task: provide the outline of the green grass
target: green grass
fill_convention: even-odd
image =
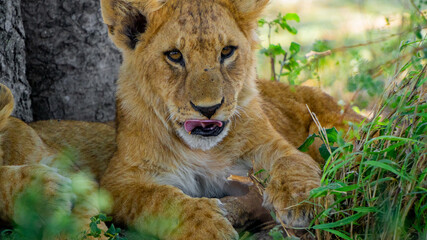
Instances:
[[[407,35],[408,39],[403,40],[397,50],[402,57],[396,60],[392,67],[383,68],[390,72],[388,85],[384,94],[380,95],[380,99],[372,110],[371,120],[365,122],[346,133],[339,133],[323,168],[321,187],[312,191],[312,199],[317,201],[317,215],[312,226],[313,233],[319,239],[427,239],[427,182],[426,137],[427,117],[426,110],[427,106],[426,81],[426,52],[427,48],[425,37],[416,33]],[[425,19],[418,19],[425,26]]]
[[[376,107],[373,119],[357,126],[346,135],[352,135],[353,142],[348,140],[344,133],[337,133],[336,142],[323,168],[321,187],[312,191],[312,200],[322,197],[317,203],[317,215],[312,227],[318,239],[427,239],[427,176],[426,139],[427,115],[425,109],[427,108],[425,87],[426,75],[426,66],[421,64],[422,58],[415,57],[410,60],[412,67],[403,72],[403,67],[399,70],[383,97],[383,101]],[[401,81],[401,75],[405,75]]]
[[[419,9],[425,7],[424,1],[405,1],[405,4],[413,8],[403,11],[401,17],[404,21],[398,25],[380,33],[376,30],[366,31],[368,41],[359,37],[325,41],[314,41],[313,46],[301,45],[301,51],[323,53],[309,58],[299,55],[291,55],[293,59],[289,59],[288,49],[284,46],[282,50],[275,48],[269,56],[263,49],[264,56],[276,59],[276,75],[284,57],[296,63],[290,71],[298,77],[279,79],[290,84],[304,84],[314,79],[323,87],[334,86],[333,91],[344,92],[349,103],[342,103],[343,108],[350,107],[358,111],[363,108],[368,117],[362,124],[351,124],[351,129],[346,132],[338,132],[334,129],[323,129],[319,123],[320,134],[310,136],[300,149],[305,150],[315,137],[324,139],[324,145],[318,150],[325,159],[320,187],[311,191],[311,197],[307,201],[315,206],[316,216],[311,225],[308,236],[324,239],[427,239],[427,170],[426,149],[427,105],[426,82],[427,44],[424,30],[427,25],[425,17],[421,15]],[[284,239],[278,232],[281,228],[275,228],[271,233],[275,239]]]

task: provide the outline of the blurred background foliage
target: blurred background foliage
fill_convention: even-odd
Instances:
[[[267,79],[274,79],[272,74],[271,59],[268,54],[273,51],[276,55],[275,64],[276,79],[293,84],[299,84],[319,87],[337,99],[342,104],[349,103],[361,110],[364,115],[368,114],[388,83],[397,65],[412,57],[411,51],[402,53],[400,48],[405,46],[413,49],[414,41],[421,41],[425,32],[425,24],[422,19],[415,17],[414,12],[425,9],[427,1],[423,0],[298,0],[272,0],[266,11],[266,15],[260,22],[260,27],[259,31],[262,48],[258,53],[258,73],[260,78]],[[272,25],[270,30],[268,23],[273,21],[280,22]],[[284,55],[286,59],[282,67]],[[278,76],[282,68],[282,76]]]

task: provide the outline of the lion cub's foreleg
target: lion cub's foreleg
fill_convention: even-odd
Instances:
[[[180,239],[184,240],[195,239],[232,239],[237,238],[237,234],[232,226],[224,216],[224,211],[220,208],[221,203],[218,199],[198,198],[194,198],[190,197],[177,188],[169,185],[159,185],[153,182],[151,177],[145,177],[148,172],[142,172],[140,168],[135,167],[126,169],[109,169],[101,182],[101,186],[107,189],[113,196],[114,200],[113,215],[115,220],[130,226],[145,234],[153,235],[162,239]]]
[[[255,170],[264,169],[270,174],[270,181],[264,194],[264,205],[274,207],[282,221],[286,224],[293,227],[307,227],[312,217],[312,208],[307,204],[299,204],[308,197],[310,190],[319,186],[320,182],[320,170],[318,164],[308,155],[299,151],[276,132],[271,125],[265,116],[257,118],[252,118],[255,123],[251,123],[264,131],[260,132],[255,132],[249,137],[252,149],[246,154],[245,159],[253,160]],[[253,112],[262,112],[259,110]]]
[[[294,227],[307,227],[312,218],[312,209],[309,204],[301,203],[309,197],[309,191],[319,186],[320,182],[320,170],[316,162],[308,155],[300,152],[290,145],[285,144],[282,139],[278,139],[260,147],[266,150],[260,155],[263,159],[256,159],[255,169],[265,168],[269,173],[271,178],[264,194],[264,205],[267,207],[274,207],[282,221],[289,226]]]

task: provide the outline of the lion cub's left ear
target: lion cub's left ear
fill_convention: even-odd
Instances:
[[[101,0],[101,4],[102,14],[104,21],[108,26],[110,37],[116,45],[118,47],[123,50],[133,50],[138,42],[140,41],[150,24],[147,17],[150,13],[159,9],[165,2],[165,0],[143,0],[145,1],[137,0]]]
[[[251,28],[256,28],[257,19],[259,18],[263,10],[269,2],[269,0],[229,0],[235,7],[237,11],[236,15],[237,19],[238,22],[243,26],[245,26]]]

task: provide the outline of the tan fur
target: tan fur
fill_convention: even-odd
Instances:
[[[296,87],[294,91],[283,85],[264,82],[257,83],[264,100],[257,89],[254,52],[256,45],[255,31],[257,18],[268,0],[200,0],[196,1],[180,0],[157,1],[153,0],[101,0],[103,16],[112,39],[122,51],[124,58],[118,83],[117,104],[117,149],[100,184],[112,193],[114,200],[113,216],[116,220],[163,239],[230,239],[236,237],[236,232],[225,218],[217,199],[204,197],[219,197],[227,194],[227,183],[224,179],[230,174],[244,174],[251,167],[267,170],[272,177],[264,197],[264,204],[275,208],[284,222],[291,226],[306,226],[310,219],[310,208],[304,204],[296,205],[308,196],[309,191],[319,185],[320,166],[308,155],[300,152],[295,148],[315,129],[305,106],[306,103],[318,114],[323,124],[345,126],[343,120],[359,119],[341,115],[339,107],[329,96],[311,88]],[[191,119],[208,119],[193,108],[191,104],[206,107],[219,104],[224,98],[224,102],[211,118],[223,121],[229,121],[221,135],[214,137],[195,136],[186,132],[183,127],[185,121]],[[174,63],[165,56],[165,52],[178,49],[182,54],[185,64]],[[234,54],[223,62],[219,62],[221,49],[230,45],[238,47]]]
[[[4,85],[0,84],[0,153],[0,209],[0,220],[10,222],[14,217],[14,206],[16,198],[32,183],[41,183],[44,189],[42,193],[49,198],[64,197],[63,206],[52,206],[52,208],[60,208],[70,212],[70,217],[75,217],[81,226],[82,231],[89,229],[89,218],[99,213],[97,207],[81,201],[73,202],[69,195],[63,195],[59,190],[61,186],[70,184],[70,179],[57,168],[57,160],[65,158],[60,155],[63,151],[69,149],[73,155],[67,158],[75,171],[86,171],[91,173],[95,178],[92,184],[92,191],[96,191],[97,185],[96,181],[104,171],[115,148],[114,129],[104,124],[69,121],[44,121],[32,123],[28,125],[20,120],[9,116],[13,108],[13,98],[11,92]],[[89,193],[81,193],[83,198]]]
[[[289,86],[281,83],[268,81],[258,81],[257,86],[262,97],[262,107],[276,131],[280,133],[282,137],[287,140],[296,147],[300,146],[310,134],[318,133],[318,128],[312,119],[307,107],[315,114],[324,128],[329,128],[334,127],[338,129],[348,129],[347,122],[359,122],[363,120],[362,116],[355,113],[353,110],[339,106],[333,98],[320,90],[315,88],[302,86]],[[317,138],[315,142],[309,149],[309,155],[319,163],[323,163],[323,159],[319,153],[319,148],[322,143]]]

